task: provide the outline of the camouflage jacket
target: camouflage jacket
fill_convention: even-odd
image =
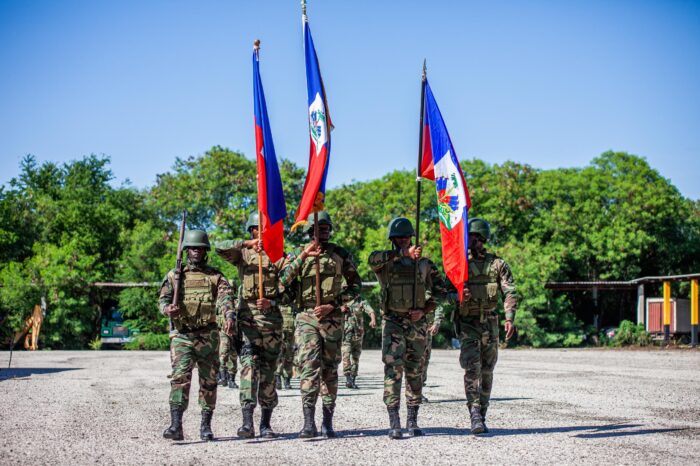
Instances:
[[[345,314],[344,333],[345,336],[351,338],[362,338],[364,331],[364,316],[365,312],[369,316],[376,316],[374,310],[369,303],[360,297],[348,304],[348,310]]]

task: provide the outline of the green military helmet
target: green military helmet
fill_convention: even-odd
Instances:
[[[202,247],[206,249],[206,250],[210,250],[211,248],[208,236],[205,230],[187,230],[184,235],[182,246],[183,249],[198,247]]]
[[[259,227],[259,213],[256,211],[250,214],[246,222],[245,229],[246,227],[246,232],[250,232],[251,227]]]
[[[387,238],[390,239],[397,237],[408,237],[413,236],[415,232],[410,220],[404,217],[396,217],[389,222],[388,227],[388,231]]]
[[[319,211],[317,215],[318,215],[318,221],[319,225],[325,224],[330,226],[332,231],[333,226],[330,215],[325,211]],[[312,230],[314,226],[314,214],[312,213],[307,217],[307,222],[304,228],[304,230],[307,234],[311,234]]]
[[[471,218],[468,223],[468,234],[480,234],[487,242],[490,238],[490,224],[486,221],[480,218]]]

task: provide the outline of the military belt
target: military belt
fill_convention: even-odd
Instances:
[[[207,332],[218,328],[217,322],[212,322],[203,326],[197,327],[180,326],[180,328],[176,331],[179,333],[194,333]]]

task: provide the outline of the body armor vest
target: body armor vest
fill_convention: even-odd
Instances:
[[[335,303],[341,292],[344,277],[342,272],[343,264],[343,259],[334,249],[330,244],[327,249],[319,256],[319,262],[321,289],[321,304]],[[299,305],[303,308],[310,308],[316,306],[316,275],[315,258],[309,258],[303,262],[299,275],[300,281]]]
[[[497,255],[486,253],[483,260],[478,260],[471,258],[469,262],[469,279],[467,285],[471,293],[471,299],[463,303],[460,309],[460,314],[464,315],[477,314],[484,311],[488,312],[492,311],[497,307],[498,301],[498,278],[497,271],[491,267]]]
[[[414,261],[406,257],[402,257],[396,261],[392,260],[387,263],[385,275],[385,282],[382,299],[386,309],[398,312],[406,312],[413,307],[413,297],[414,281],[417,288],[417,293],[416,308],[421,309],[425,307],[426,299],[426,285],[429,268],[429,264],[427,260],[420,260],[418,264],[418,280],[414,280]]]
[[[190,329],[195,329],[216,322],[216,302],[217,286],[220,275],[217,273],[208,273],[202,270],[189,270],[182,273],[181,280],[181,296],[178,300],[178,304],[181,309],[180,315],[172,320],[178,329],[184,327]]]
[[[259,297],[258,291],[260,280],[258,265],[258,253],[251,249],[251,253],[248,257],[244,257],[244,263],[239,270],[239,275],[242,281],[242,298],[245,300],[253,300]],[[273,299],[277,298],[278,294],[277,284],[278,280],[278,274],[276,269],[267,254],[262,253],[262,263],[263,293],[265,298],[269,299]]]

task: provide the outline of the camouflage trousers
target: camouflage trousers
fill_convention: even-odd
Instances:
[[[219,352],[220,368],[225,368],[227,373],[231,375],[236,375],[237,371],[237,363],[238,355],[234,344],[233,337],[229,336],[222,330],[220,330],[220,343]]]
[[[488,408],[492,388],[494,367],[497,361],[499,336],[498,315],[491,315],[486,317],[484,322],[481,322],[479,316],[463,316],[459,318],[460,332],[460,365],[465,370],[464,381],[465,392],[468,406],[478,406],[482,408]]]
[[[432,343],[432,335],[429,330],[426,333],[426,339],[425,350],[422,357],[421,361],[422,373],[422,377],[423,385],[425,385],[427,378],[427,373],[431,355]]]
[[[294,344],[294,329],[283,329],[282,342],[280,354],[278,360],[275,374],[282,377],[291,378],[293,374]]]
[[[296,343],[298,347],[297,361],[300,373],[300,389],[303,406],[309,407],[315,406],[320,392],[324,406],[335,406],[338,387],[338,366],[340,362],[343,318],[339,309],[336,309],[319,321],[313,314],[311,310],[305,310],[297,316]]]
[[[344,337],[342,345],[342,357],[343,371],[344,375],[357,376],[360,356],[362,351],[362,345],[363,341],[362,338],[357,339],[356,337]]]
[[[194,367],[197,366],[199,378],[199,404],[203,411],[213,411],[216,405],[217,393],[217,387],[216,376],[219,370],[219,330],[213,326],[192,332],[184,333],[177,333],[171,340],[172,375],[171,382],[171,388],[169,400],[171,405],[179,406],[185,411],[189,403],[189,395]]]
[[[403,315],[392,313],[386,313],[382,325],[382,358],[384,365],[384,402],[387,407],[399,407],[402,381],[405,370],[406,380],[406,402],[408,406],[417,406],[421,404],[423,381],[423,375],[421,362],[425,351],[427,324],[425,317],[415,322],[410,319],[407,314]]]
[[[240,357],[241,363],[240,387],[239,389],[241,408],[255,407],[258,402],[262,408],[276,408],[278,400],[274,377],[277,364],[282,345],[282,317],[278,309],[274,307],[266,314],[244,308],[239,310],[238,319],[242,342]]]

